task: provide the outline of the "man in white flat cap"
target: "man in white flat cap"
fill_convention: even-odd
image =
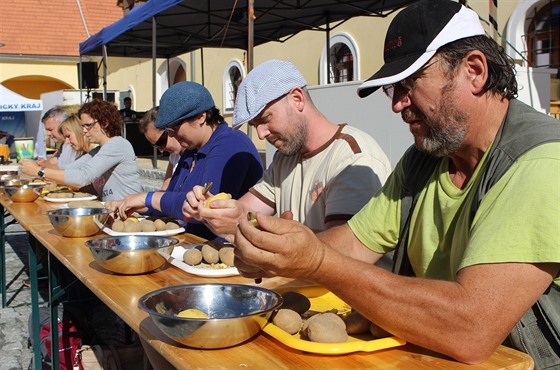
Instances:
[[[560,289],[558,285],[560,268],[560,126],[556,120],[518,101],[514,62],[496,42],[486,36],[476,13],[456,2],[448,0],[420,0],[401,11],[390,24],[385,41],[384,66],[359,88],[359,96],[364,97],[381,88],[390,97],[393,111],[400,114],[414,136],[414,146],[407,151],[381,190],[346,224],[317,234],[295,221],[257,214],[258,228],[242,218],[234,238],[236,266],[242,275],[248,277],[279,276],[308,279],[330,290],[357,311],[388,332],[407,341],[466,363],[479,363],[488,358],[502,343],[527,352],[534,358],[537,369],[560,369]],[[386,253],[395,250],[394,272],[389,272],[372,264]]]
[[[196,187],[188,194],[183,209],[185,216],[201,219],[217,234],[231,236],[235,232],[238,220],[250,211],[271,215],[279,215],[290,210],[294,219],[303,223],[315,231],[321,231],[347,222],[371,197],[382,186],[391,170],[389,160],[376,141],[369,135],[346,124],[336,124],[329,121],[314,105],[306,88],[307,83],[296,67],[291,62],[280,60],[269,60],[254,68],[242,82],[237,93],[233,122],[235,129],[247,122],[254,127],[260,139],[265,139],[277,149],[272,162],[259,182],[238,200],[213,200],[211,208],[203,207],[204,202],[211,194],[202,194],[202,187]]]

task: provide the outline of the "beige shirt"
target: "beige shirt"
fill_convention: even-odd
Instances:
[[[305,155],[286,156],[276,152],[272,162],[265,172],[262,179],[249,191],[276,210],[277,215],[288,210],[293,211],[294,219],[317,231],[326,230],[326,221],[341,220],[348,220],[363,207],[385,182],[391,171],[391,166],[388,158],[375,140],[364,132],[347,125],[342,125],[332,139],[317,150]]]

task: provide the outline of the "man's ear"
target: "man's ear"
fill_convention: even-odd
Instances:
[[[481,52],[477,50],[473,50],[465,56],[464,61],[465,68],[469,81],[470,79],[471,87],[473,93],[478,94],[482,92],[487,80],[488,76],[488,68],[486,56]]]
[[[295,103],[295,105],[299,111],[302,111],[305,105],[306,100],[305,98],[305,94],[302,88],[298,87],[294,87],[288,94],[289,98]]]

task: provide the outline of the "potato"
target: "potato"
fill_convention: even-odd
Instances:
[[[301,317],[297,312],[290,309],[279,309],[276,313],[273,319],[273,323],[281,329],[289,333],[290,334],[294,334],[298,332],[301,328],[303,321]]]
[[[377,339],[388,337],[392,336],[392,334],[388,332],[374,323],[372,322],[370,326],[370,332],[373,337]]]
[[[124,232],[140,232],[142,231],[142,227],[140,223],[131,221],[127,222],[125,219],[124,226]]]
[[[90,197],[91,195],[91,194],[83,192],[74,192],[73,195],[74,198],[79,198]]]
[[[206,263],[211,264],[218,263],[219,261],[219,254],[218,250],[211,246],[205,243],[202,247],[202,252],[203,258]]]
[[[307,320],[306,327],[306,334],[309,339],[314,342],[329,343],[342,343],[347,341],[348,337],[346,330],[346,326],[343,320],[336,314],[328,312],[316,315]]]
[[[183,255],[183,261],[187,264],[193,266],[197,265],[201,263],[203,258],[202,252],[199,249],[195,248],[190,248],[185,251]]]
[[[177,314],[178,317],[187,318],[208,318],[208,315],[204,312],[198,309],[193,308],[189,308],[181,311]]]
[[[282,308],[290,309],[295,311],[301,315],[310,309],[311,303],[307,297],[302,294],[295,292],[287,292],[282,295],[283,299],[283,303]]]
[[[171,221],[166,223],[166,230],[172,230],[179,229],[180,227],[177,223],[173,222],[172,223]]]
[[[118,219],[115,219],[112,226],[112,230],[118,232],[123,232],[124,230],[124,223],[122,220]]]
[[[366,333],[370,330],[370,326],[371,322],[366,318],[356,311],[351,311],[343,320],[346,326],[346,330],[348,334],[359,334]]]
[[[156,229],[155,225],[153,221],[144,219],[145,220],[140,221],[140,223],[139,223],[141,226],[142,232],[154,232]]]
[[[165,221],[164,221],[160,219],[156,219],[154,222],[154,224],[157,232],[158,231],[165,231],[166,229],[166,225]]]
[[[228,266],[234,266],[234,248],[232,247],[223,247],[219,249],[219,257],[220,261]]]
[[[95,200],[83,200],[79,201],[73,201],[69,207],[74,208],[103,208],[103,204],[99,201]]]
[[[207,208],[212,208],[211,206],[211,202],[215,201],[213,200],[229,199],[232,197],[228,194],[222,192],[212,196],[205,201],[204,206]]]

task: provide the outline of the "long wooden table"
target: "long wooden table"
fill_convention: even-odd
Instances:
[[[350,354],[332,356],[306,353],[287,347],[266,334],[261,333],[243,344],[226,349],[204,350],[185,347],[167,338],[154,324],[148,314],[138,307],[138,300],[144,294],[163,287],[191,283],[225,282],[230,283],[255,284],[252,280],[241,277],[215,278],[207,278],[191,275],[173,266],[167,264],[154,272],[142,275],[119,275],[106,271],[94,261],[89,250],[84,246],[84,242],[91,238],[65,238],[55,231],[51,225],[39,224],[30,226],[30,232],[50,253],[54,257],[68,269],[157,351],[179,369],[218,368],[222,369],[257,368],[283,369],[300,368],[313,369],[336,368],[401,369],[443,369],[447,370],[460,369],[495,369],[524,370],[533,368],[533,362],[530,356],[506,347],[502,346],[484,363],[477,365],[469,365],[463,364],[411,344],[370,353],[359,352]],[[273,278],[263,280],[262,286],[272,288],[302,284],[280,278]],[[190,235],[179,235],[178,239],[187,244],[200,242],[200,238]]]

